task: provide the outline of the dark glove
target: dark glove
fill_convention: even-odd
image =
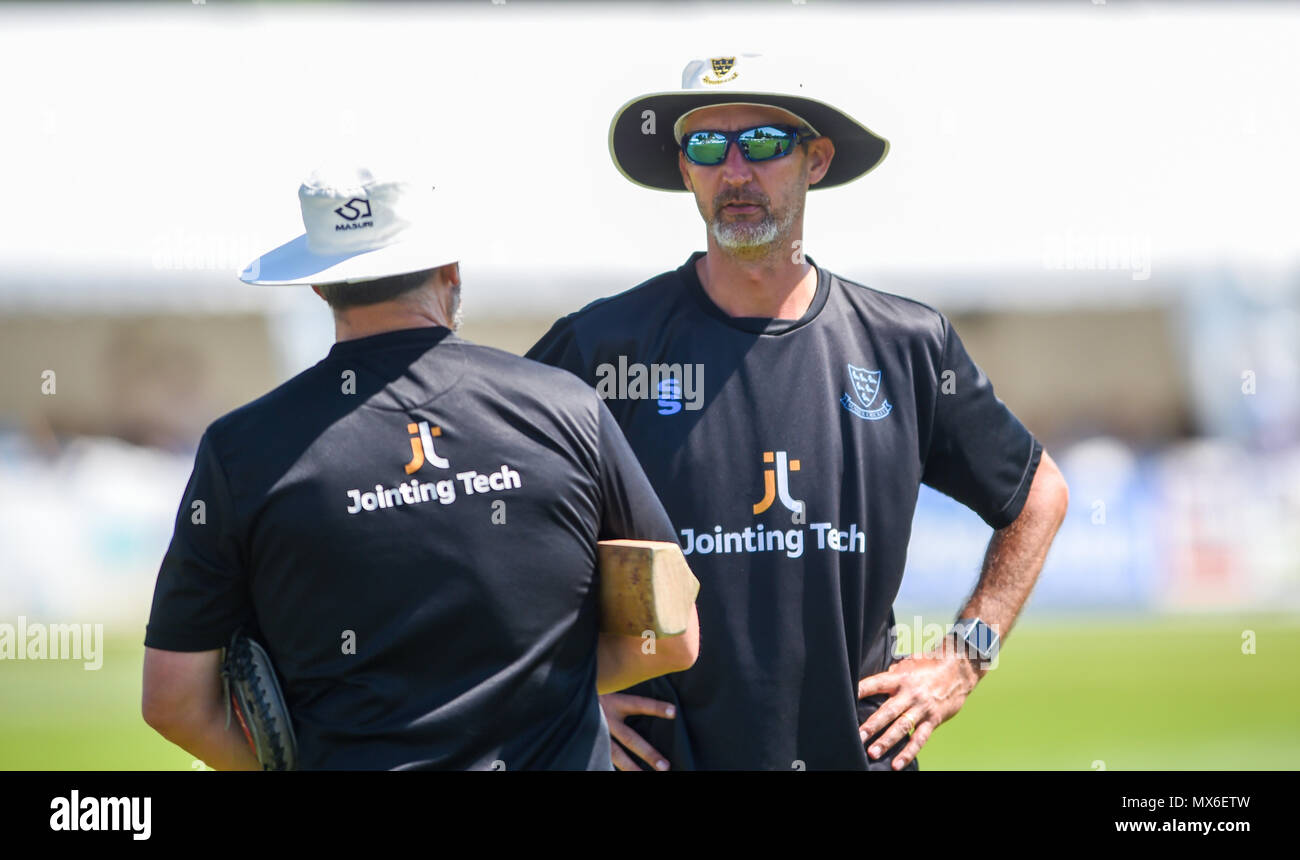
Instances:
[[[276,675],[269,656],[264,648],[241,631],[237,630],[223,656],[221,673],[227,694],[227,728],[232,708],[254,753],[265,770],[295,770],[297,763],[297,747],[291,719]]]

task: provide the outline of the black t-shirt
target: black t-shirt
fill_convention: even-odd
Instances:
[[[636,725],[676,767],[720,769],[871,768],[857,729],[885,697],[857,701],[857,679],[886,669],[893,660],[890,633],[920,483],[926,483],[970,507],[995,529],[1018,517],[1040,457],[1042,447],[999,399],[943,315],[929,306],[844,280],[819,267],[815,298],[801,320],[730,318],[708,298],[695,272],[696,253],[680,268],[561,319],[527,355],[570,370],[597,388],[622,428],[671,517],[700,587],[701,654],[694,668],[642,684],[634,691],[678,704],[677,720],[640,719]]]
[[[445,328],[418,328],[336,343],[325,359],[258,400],[216,420],[204,434],[157,583],[145,644],[162,650],[195,651],[223,648],[237,625],[252,625],[272,655],[293,717],[304,769],[491,768],[610,769],[609,742],[595,687],[599,605],[595,542],[609,538],[675,539],[670,522],[608,411],[591,389],[566,373],[460,339]]]

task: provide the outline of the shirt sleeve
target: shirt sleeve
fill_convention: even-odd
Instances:
[[[581,353],[572,322],[567,316],[557,321],[547,333],[525,354],[526,358],[566,370],[585,380],[589,379],[584,358]]]
[[[1013,522],[1021,511],[1042,453],[1042,446],[996,395],[988,376],[973,362],[948,320],[943,317],[944,347],[937,369],[932,424],[922,481],[970,508],[993,528],[1002,528]]]
[[[637,539],[677,542],[676,535],[668,515],[636,458],[617,423],[603,402],[597,398],[599,430],[600,490],[602,499],[601,522],[598,539]]]
[[[231,490],[208,433],[204,435],[197,450],[194,468],[178,510],[173,536],[159,570],[145,640],[146,646],[166,650],[192,652],[224,648],[234,630],[253,616]]]

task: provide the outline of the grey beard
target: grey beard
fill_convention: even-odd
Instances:
[[[799,212],[791,210],[778,219],[769,211],[758,222],[725,222],[719,216],[709,223],[709,231],[722,248],[744,257],[764,257],[776,250],[775,244],[780,237],[788,234]]]
[[[734,251],[747,250],[769,246],[779,235],[778,223],[769,213],[759,222],[725,222],[719,219],[710,223],[710,231],[721,247]]]
[[[461,304],[461,287],[457,284],[452,291],[452,322],[451,327],[453,332],[458,332],[463,322],[463,314]]]

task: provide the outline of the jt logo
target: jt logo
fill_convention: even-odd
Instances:
[[[753,505],[753,513],[757,515],[767,511],[778,497],[783,505],[793,513],[792,522],[801,523],[805,522],[804,501],[791,498],[789,487],[789,471],[800,471],[800,461],[796,459],[788,460],[786,451],[763,452],[763,463],[774,463],[774,468],[764,468],[764,496],[759,502]]]
[[[450,464],[448,460],[437,455],[434,449],[432,438],[442,434],[441,428],[437,426],[430,427],[427,421],[422,421],[417,424],[413,423],[408,424],[407,430],[412,436],[410,443],[412,451],[412,460],[404,466],[406,474],[413,474],[421,468],[427,460],[434,466],[440,468],[449,468]]]

